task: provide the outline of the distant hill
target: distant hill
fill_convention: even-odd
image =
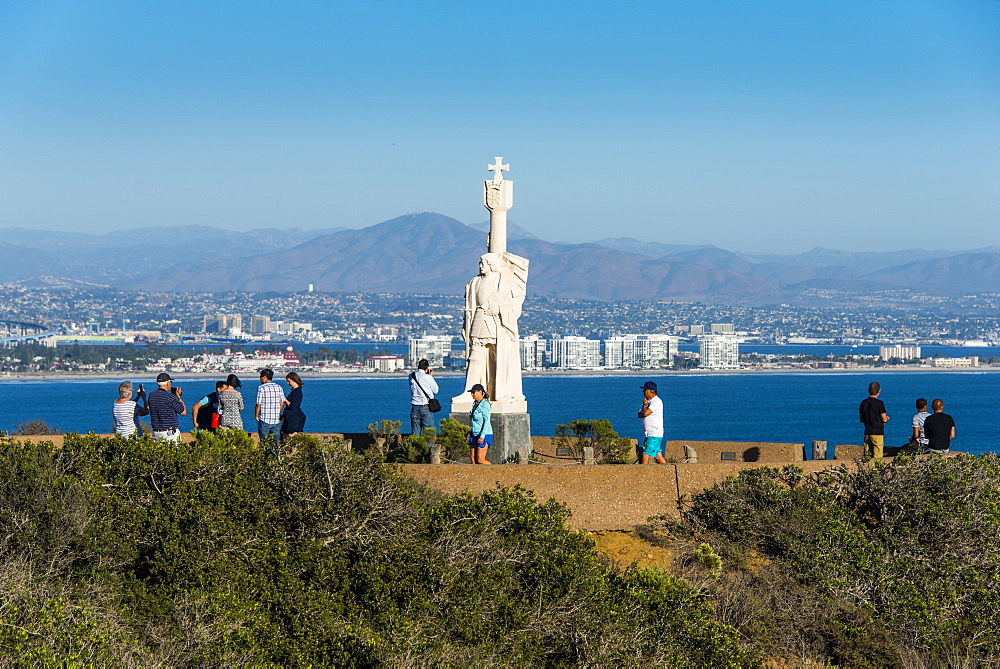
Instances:
[[[864,272],[870,272],[889,267],[920,261],[932,260],[956,255],[960,252],[932,251],[920,249],[911,249],[892,251],[851,252],[815,247],[809,251],[798,254],[739,254],[754,263],[777,263],[785,265],[799,265],[819,267],[841,266]]]
[[[366,228],[313,231],[265,229],[239,232],[204,226],[146,228],[98,235],[7,228],[0,231],[0,281],[24,280],[34,285],[111,285],[119,288],[173,291],[301,291],[312,283],[318,290],[460,294],[486,248],[488,224],[470,226],[438,213],[404,215]],[[650,299],[755,304],[779,302],[809,303],[811,290],[867,291],[906,288],[944,295],[1000,291],[1000,251],[995,247],[962,253],[913,249],[890,252],[847,252],[819,248],[793,255],[739,253],[712,246],[658,244],[620,236],[588,244],[549,243],[509,222],[509,249],[531,260],[529,291],[533,295],[613,300]]]
[[[538,237],[508,219],[507,224],[507,232],[508,240],[527,239],[538,239]],[[477,223],[469,224],[469,227],[482,232],[488,233],[490,228],[490,223],[488,219]]]
[[[55,231],[43,231],[14,228],[0,229],[0,237],[5,241],[0,247],[0,280],[7,281],[35,277],[41,274],[57,275],[77,280],[113,283],[183,259],[205,260],[253,255],[265,250],[279,250],[298,245],[315,237],[342,229],[321,230],[317,231],[262,229],[240,232],[204,226],[177,226],[140,228],[97,235]]]
[[[478,258],[486,249],[486,234],[440,214],[426,213],[404,216],[359,230],[347,230],[317,238],[297,247],[278,252],[263,254],[215,266],[204,263],[187,263],[135,281],[133,287],[155,290],[203,290],[207,284],[218,290],[302,290],[311,282],[318,290],[459,293],[478,269]],[[702,266],[666,262],[590,244],[571,245],[555,244],[536,239],[509,240],[510,250],[531,260],[529,287],[530,294],[599,299],[699,299],[705,296],[729,297],[771,292],[775,288],[764,280]]]
[[[658,258],[699,249],[712,248],[719,248],[709,245],[690,245],[668,244],[644,241],[625,237],[603,239],[593,243],[610,249]]]
[[[987,252],[967,253],[925,262],[916,262],[879,270],[868,275],[872,281],[886,285],[910,287],[932,294],[1000,293],[1000,251],[995,250]]]

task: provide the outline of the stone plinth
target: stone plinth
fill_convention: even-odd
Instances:
[[[527,458],[532,451],[532,446],[530,430],[530,415],[526,413],[491,413],[490,421],[493,431],[493,445],[487,453],[487,459],[494,464],[517,462],[519,454],[522,460]],[[463,413],[455,412],[448,417],[465,425],[470,425],[468,412]]]

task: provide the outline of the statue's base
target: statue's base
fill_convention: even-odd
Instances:
[[[490,400],[491,415],[504,414],[518,414],[527,413],[527,404],[526,400],[514,401],[496,401]],[[452,400],[452,414],[456,414],[463,413],[468,415],[472,408],[473,402],[468,394]]]
[[[515,413],[499,413],[491,412],[491,425],[493,429],[493,446],[487,451],[487,459],[494,464],[503,464],[527,460],[532,451],[530,424],[530,416],[527,412]],[[469,412],[452,412],[449,417],[469,426]]]

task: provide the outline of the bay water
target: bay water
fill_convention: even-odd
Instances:
[[[867,395],[868,382],[879,380],[890,421],[886,428],[886,446],[897,446],[907,442],[916,397],[941,398],[957,425],[953,449],[977,454],[999,450],[997,408],[998,372],[902,372],[868,370],[861,372],[814,372],[709,374],[561,375],[551,374],[524,377],[533,435],[554,435],[556,426],[577,419],[609,419],[620,435],[639,438],[642,429],[636,416],[641,400],[640,385],[647,380],[657,381],[666,411],[665,427],[667,439],[808,443],[816,438],[832,444],[860,444],[863,429],[858,420],[857,406]],[[12,432],[16,423],[40,419],[67,432],[111,432],[111,409],[120,381],[127,379],[155,389],[152,377],[122,377],[105,379],[0,381],[0,429]],[[406,375],[337,378],[311,378],[306,374],[303,405],[307,432],[365,432],[368,424],[385,419],[402,421],[404,433],[409,427],[409,396]],[[187,379],[178,377],[189,405],[214,389],[215,379]],[[444,418],[450,407],[449,398],[462,392],[464,377],[459,375],[438,377]],[[257,379],[244,380],[244,424],[251,430]],[[190,430],[190,415],[181,418],[182,430]]]

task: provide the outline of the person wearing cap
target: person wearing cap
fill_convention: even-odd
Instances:
[[[182,392],[181,387],[173,388],[172,383],[173,379],[164,371],[156,377],[157,389],[148,395],[147,402],[153,437],[156,441],[175,442],[180,442],[180,434],[178,416],[187,414],[186,406],[181,398]]]
[[[663,406],[662,401],[658,396],[657,384],[652,381],[647,381],[640,387],[643,391],[644,400],[637,416],[642,420],[644,436],[643,452],[641,458],[641,464],[649,464],[651,457],[657,464],[666,464],[666,460],[662,454],[664,429],[663,424]]]
[[[273,382],[273,371],[268,368],[260,370],[260,385],[257,391],[255,410],[255,417],[258,427],[258,435],[261,442],[268,440],[277,440],[280,435],[280,418],[283,405],[286,399],[283,389],[278,384]]]
[[[241,382],[235,374],[230,374],[225,383],[225,388],[219,393],[219,405],[221,416],[219,426],[244,430],[241,412],[244,408],[243,396],[237,389],[241,387]]]
[[[483,385],[478,383],[473,385],[469,391],[472,395],[473,403],[470,413],[470,430],[468,443],[470,447],[470,459],[472,464],[491,464],[487,459],[488,448],[492,445],[493,437],[493,432],[490,419],[491,412],[490,403]]]

